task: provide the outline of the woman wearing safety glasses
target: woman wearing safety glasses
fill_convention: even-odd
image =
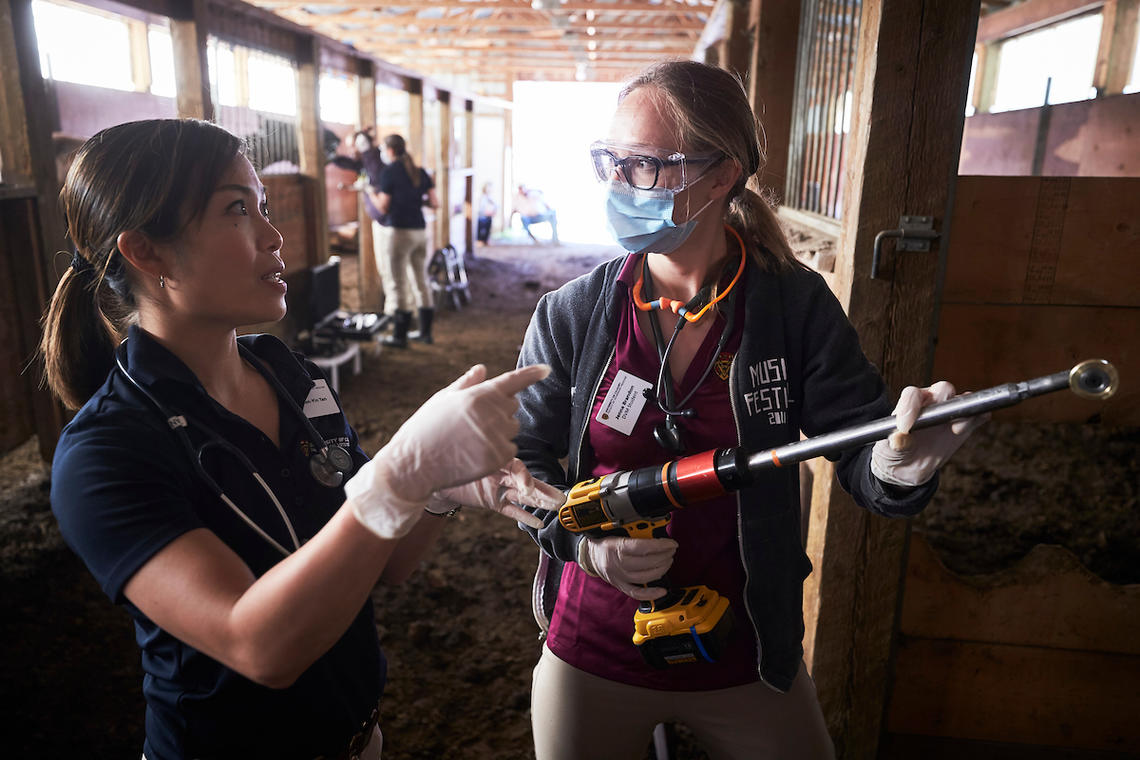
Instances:
[[[76,252],[54,293],[44,324],[41,348],[49,387],[77,413],[64,430],[53,457],[51,503],[65,540],[82,558],[109,597],[131,615],[143,659],[147,758],[379,758],[382,740],[376,718],[387,667],[377,638],[370,593],[378,579],[398,582],[409,574],[445,521],[421,518],[469,504],[533,522],[514,502],[556,507],[562,495],[532,479],[514,455],[516,392],[546,374],[545,367],[527,367],[487,380],[480,364],[428,399],[369,461],[321,370],[270,335],[237,337],[237,327],[279,320],[286,314],[281,236],[271,223],[265,190],[235,136],[208,122],[173,119],[127,123],[101,131],[80,148],[60,195]]]
[[[541,299],[525,337],[519,364],[550,364],[551,375],[520,393],[519,455],[536,476],[562,488],[604,474],[663,464],[680,456],[739,445],[762,450],[891,413],[884,382],[861,351],[855,331],[821,277],[796,262],[770,206],[747,186],[764,164],[758,124],[739,81],[721,69],[689,61],[655,64],[623,89],[608,137],[590,150],[599,179],[607,185],[606,215],[617,241],[629,252]],[[827,758],[835,755],[811,680],[802,661],[802,581],[812,568],[801,546],[797,469],[775,469],[736,493],[673,512],[667,537],[589,536],[567,530],[549,513],[542,529],[528,529],[542,549],[534,596],[535,613],[546,634],[542,656],[533,673],[532,717],[537,759],[640,759],[656,724],[676,720],[686,724],[712,758]],[[914,515],[926,505],[937,486],[937,469],[970,431],[933,428],[913,434],[909,449],[897,452],[884,442],[842,455],[836,467],[840,481],[862,506],[885,516]],[[639,601],[664,599],[667,589],[653,585],[668,573],[670,587],[708,586],[728,604],[716,607],[715,651],[697,633],[680,625],[680,636],[696,642],[683,658],[656,651],[653,626],[637,646],[630,640]],[[922,406],[955,393],[945,382],[928,389],[906,389],[895,412],[911,420]]]

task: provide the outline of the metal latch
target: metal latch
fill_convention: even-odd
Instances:
[[[899,229],[885,230],[878,233],[874,240],[873,255],[871,267],[870,278],[875,280],[881,253],[882,241],[886,238],[897,238],[896,251],[917,251],[926,252],[930,250],[930,241],[940,237],[940,233],[933,229],[933,216],[911,216],[905,215],[900,217]]]

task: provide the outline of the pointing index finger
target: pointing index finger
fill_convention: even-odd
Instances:
[[[536,364],[509,371],[487,381],[488,385],[504,394],[512,396],[530,385],[543,379],[548,376],[551,370],[550,366],[545,364]]]

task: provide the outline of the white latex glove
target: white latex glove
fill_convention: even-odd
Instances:
[[[587,536],[578,545],[578,564],[588,574],[600,578],[632,598],[639,600],[651,600],[663,596],[668,592],[663,588],[643,585],[662,578],[671,566],[678,545],[675,540],[667,538],[656,538],[605,537],[597,539]]]
[[[406,534],[423,514],[423,508],[433,492],[481,478],[507,463],[518,450],[512,440],[518,431],[518,423],[514,416],[518,406],[514,394],[550,373],[548,365],[534,365],[505,373],[485,382],[486,368],[477,364],[457,380],[431,397],[396,432],[391,439],[344,487],[354,514],[363,525],[382,538],[397,538]]]
[[[894,411],[897,430],[886,439],[878,441],[873,448],[870,466],[873,474],[882,481],[901,487],[916,487],[929,481],[935,473],[958,449],[975,429],[990,419],[990,413],[960,419],[938,426],[910,432],[915,420],[923,407],[950,399],[956,395],[955,387],[947,381],[940,381],[926,388],[907,386],[901,393]]]
[[[435,514],[444,514],[458,506],[480,507],[496,512],[536,529],[542,528],[545,523],[535,515],[523,509],[523,505],[549,510],[557,510],[565,501],[565,495],[556,488],[534,478],[521,460],[514,458],[505,466],[480,479],[467,484],[441,490],[432,495],[425,509]]]

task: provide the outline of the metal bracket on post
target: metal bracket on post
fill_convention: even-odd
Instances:
[[[933,229],[933,216],[909,216],[905,215],[900,217],[899,229],[883,230],[877,234],[874,241],[870,278],[876,280],[881,253],[882,241],[886,238],[897,238],[896,251],[917,251],[926,252],[930,250],[930,241],[940,237],[940,233]]]

